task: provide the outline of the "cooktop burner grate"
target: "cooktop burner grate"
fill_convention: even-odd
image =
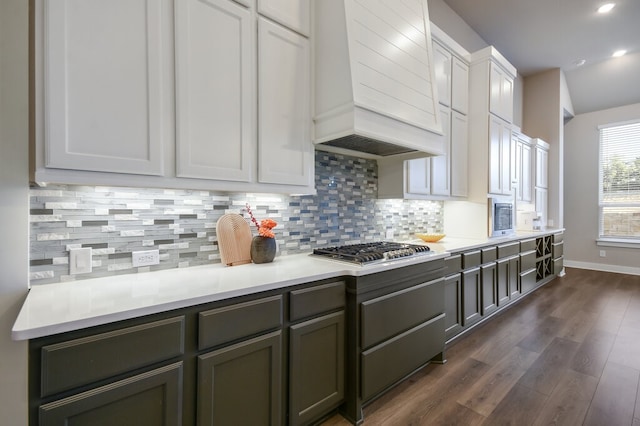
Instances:
[[[374,242],[370,243],[356,244],[314,249],[313,254],[336,260],[344,261],[359,264],[365,264],[373,262],[388,261],[419,255],[429,254],[430,250],[429,246],[392,242]]]

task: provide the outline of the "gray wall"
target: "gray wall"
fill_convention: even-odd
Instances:
[[[566,229],[565,240],[565,258],[570,266],[578,266],[593,269],[607,270],[640,274],[639,249],[599,247],[595,243],[598,236],[598,172],[599,150],[599,134],[597,126],[611,123],[636,120],[640,117],[640,104],[625,106],[577,115],[565,125],[564,180],[565,188],[564,201],[566,216],[564,225]],[[599,250],[606,250],[606,258],[599,257]]]
[[[13,342],[10,338],[10,331],[21,304],[27,292],[28,250],[28,63],[28,0],[0,0],[0,236],[0,322],[0,423],[4,426],[27,425],[27,346],[25,342]]]
[[[467,24],[467,23],[442,0],[428,0],[429,18],[435,24],[469,52],[473,52],[481,49],[489,45]]]

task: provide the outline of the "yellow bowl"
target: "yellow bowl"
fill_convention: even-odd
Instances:
[[[428,234],[416,233],[415,235],[422,240],[426,242],[436,242],[440,240],[445,237],[445,234]]]

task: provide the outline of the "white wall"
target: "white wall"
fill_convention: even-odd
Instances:
[[[565,213],[565,258],[570,265],[589,268],[640,274],[640,249],[605,247],[597,247],[596,242],[598,235],[598,187],[599,135],[597,125],[640,119],[640,103],[631,105],[577,115],[566,124],[564,130],[565,139],[564,174],[565,193],[564,197]],[[599,257],[599,250],[606,250],[606,258]]]
[[[0,326],[0,423],[4,426],[27,425],[27,342],[12,342],[10,336],[10,331],[27,291],[28,283],[28,29],[28,0],[0,0],[0,236]]]

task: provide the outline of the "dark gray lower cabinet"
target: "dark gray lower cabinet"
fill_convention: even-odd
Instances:
[[[521,288],[519,276],[520,270],[520,257],[521,256],[517,255],[509,258],[508,282],[510,297],[513,300],[517,298],[521,295]]]
[[[478,267],[462,271],[462,278],[463,290],[462,294],[463,318],[463,326],[466,327],[480,320],[481,318],[481,279],[480,268]]]
[[[461,307],[462,298],[461,294],[462,290],[462,275],[459,273],[445,277],[445,333],[447,339],[457,334],[462,328],[462,305]]]
[[[44,426],[113,426],[169,426],[182,424],[182,399],[183,363],[179,362],[138,375],[40,406],[39,411],[39,425]]]
[[[281,394],[282,390],[281,375],[281,352],[282,340],[281,331],[277,331],[205,354],[198,357],[198,374],[197,419],[198,425],[245,425],[249,426],[281,424]]]
[[[290,327],[290,333],[289,410],[289,425],[296,425],[307,424],[336,407],[341,403],[344,397],[345,375],[345,311],[340,311],[300,323]]]
[[[500,259],[496,262],[497,266],[497,286],[498,306],[501,306],[507,303],[510,299],[510,288],[509,284],[510,274],[509,275],[510,270],[509,259]]]
[[[498,303],[497,298],[497,267],[495,262],[482,265],[481,268],[482,302],[482,306],[481,315],[487,315],[497,310]]]

